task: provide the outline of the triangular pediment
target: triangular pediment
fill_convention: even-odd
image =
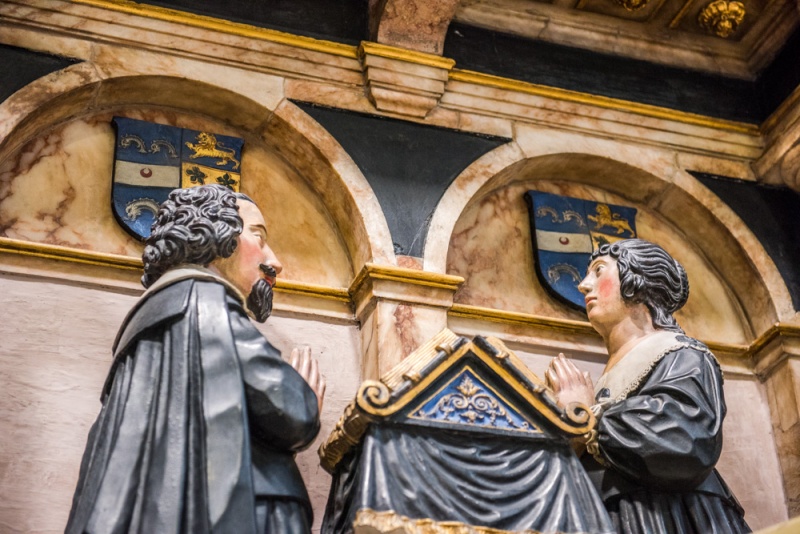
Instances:
[[[465,366],[440,388],[427,397],[423,396],[422,400],[408,412],[407,418],[418,422],[448,426],[467,427],[474,430],[481,428],[514,432],[535,433],[541,432],[535,423],[523,414],[516,404],[505,397],[503,393],[491,386],[481,373],[469,365]]]

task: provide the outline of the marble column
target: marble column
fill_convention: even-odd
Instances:
[[[800,516],[800,326],[777,324],[753,345],[754,368],[755,374],[764,381],[767,391],[772,425],[782,473],[788,516]]]

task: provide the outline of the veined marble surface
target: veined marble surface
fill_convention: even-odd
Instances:
[[[157,110],[128,110],[96,115],[59,125],[28,143],[0,165],[0,236],[21,240],[131,256],[140,256],[142,245],[119,226],[111,211],[112,169],[115,137],[110,121],[114,114],[165,124],[229,135],[242,134],[221,123],[204,118]],[[346,287],[352,279],[352,268],[342,240],[319,196],[299,174],[259,138],[246,135],[242,161],[242,191],[259,203],[268,225],[270,243],[284,266],[283,278],[334,287]]]
[[[454,298],[457,303],[544,316],[586,321],[585,314],[566,307],[552,297],[539,282],[535,272],[528,210],[523,196],[529,189],[638,208],[636,224],[639,237],[658,243],[683,264],[689,276],[691,290],[687,305],[675,315],[688,334],[702,339],[738,343],[748,343],[749,327],[742,322],[740,309],[703,255],[689,244],[667,224],[643,206],[592,187],[572,183],[536,181],[532,182],[516,182],[496,190],[473,202],[465,209],[455,226],[447,262],[447,272],[467,279]]]

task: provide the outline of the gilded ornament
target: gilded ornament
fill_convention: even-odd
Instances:
[[[626,10],[631,11],[636,11],[642,8],[647,5],[647,0],[616,0],[618,4],[625,8]]]
[[[707,5],[700,13],[698,17],[698,22],[701,27],[714,34],[722,38],[728,38],[736,31],[743,20],[746,13],[744,4],[738,1],[716,0]]]

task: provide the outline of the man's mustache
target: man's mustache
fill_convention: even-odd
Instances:
[[[269,277],[275,278],[277,277],[277,273],[275,269],[271,266],[266,264],[260,264],[259,267],[261,271]]]

